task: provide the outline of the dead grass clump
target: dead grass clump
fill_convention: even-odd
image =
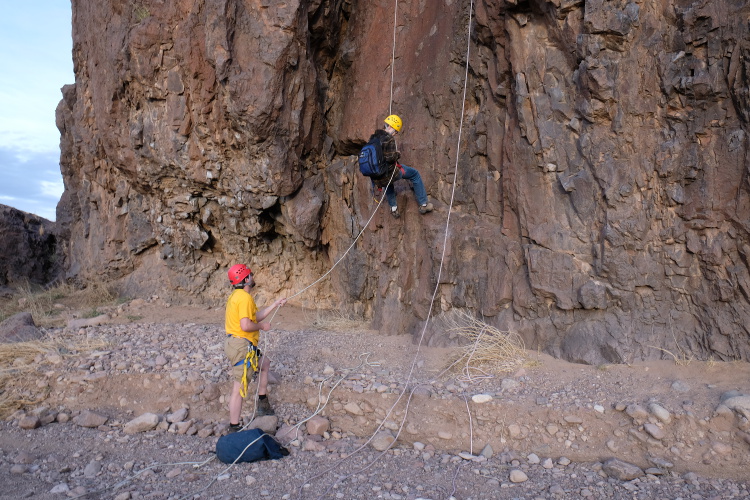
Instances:
[[[511,372],[524,365],[526,359],[524,343],[520,336],[514,332],[500,330],[487,324],[464,311],[455,310],[444,319],[447,330],[467,340],[467,344],[456,348],[457,352],[453,357],[449,368],[461,372],[464,380],[469,381],[488,377],[493,373],[504,373]]]
[[[68,356],[106,348],[109,344],[102,338],[82,338],[77,336],[67,339],[61,338],[51,338],[47,340],[10,343],[0,343],[0,418],[4,418],[14,411],[29,405],[33,405],[47,397],[46,389],[38,388],[34,382],[38,379],[34,375],[38,368],[40,361],[49,356],[56,355],[61,359]]]
[[[16,285],[18,295],[12,299],[4,302],[0,311],[0,321],[20,312],[30,312],[36,324],[43,327],[60,326],[64,321],[60,313],[66,308],[85,310],[94,310],[98,307],[115,303],[117,295],[111,287],[105,284],[97,283],[91,284],[84,288],[80,289],[69,283],[61,283],[46,288],[25,282]]]
[[[315,327],[322,330],[340,332],[360,332],[368,329],[368,324],[361,318],[356,317],[348,311],[341,309],[334,309],[330,310],[316,310],[315,317],[308,321]]]

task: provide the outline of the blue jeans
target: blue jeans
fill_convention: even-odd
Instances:
[[[403,171],[398,173],[386,190],[386,197],[390,207],[396,207],[397,205],[396,195],[394,187],[395,181],[402,178],[411,182],[414,190],[415,196],[420,206],[427,204],[428,199],[423,182],[419,173],[416,169],[401,164]]]

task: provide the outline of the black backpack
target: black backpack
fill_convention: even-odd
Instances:
[[[379,178],[386,175],[388,168],[383,156],[382,147],[380,140],[377,135],[373,135],[368,142],[362,149],[359,154],[358,161],[361,173],[366,176],[374,178]]]
[[[224,463],[252,462],[266,460],[276,460],[288,455],[289,451],[283,447],[273,438],[258,428],[233,433],[220,437],[216,444],[216,454],[218,459]]]

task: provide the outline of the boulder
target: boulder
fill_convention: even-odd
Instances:
[[[21,342],[39,340],[45,337],[45,333],[37,327],[30,312],[21,312],[9,317],[0,324],[0,343]]]

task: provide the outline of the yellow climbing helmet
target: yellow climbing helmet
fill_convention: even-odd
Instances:
[[[400,117],[396,115],[389,115],[384,121],[384,122],[392,127],[398,132],[400,132],[402,127],[402,121]]]

